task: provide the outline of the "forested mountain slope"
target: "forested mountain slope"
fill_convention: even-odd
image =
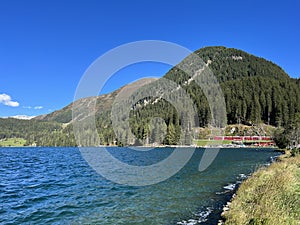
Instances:
[[[289,77],[280,67],[273,63],[240,50],[222,47],[205,47],[194,52],[204,60],[203,66],[208,66],[220,83],[226,101],[227,119],[228,124],[240,123],[251,125],[262,123],[278,126],[288,126],[300,110],[300,81]],[[140,139],[139,142],[146,143],[162,142],[166,144],[178,144],[181,124],[188,124],[184,115],[179,115],[174,106],[166,101],[149,96],[136,103],[140,107],[133,107],[130,112],[130,128],[133,134]],[[75,145],[72,123],[72,103],[62,109],[47,115],[40,116],[29,121],[28,130],[23,132],[21,125],[17,125],[10,131],[5,124],[12,121],[0,120],[0,125],[3,135],[7,132],[9,136],[30,138],[23,133],[31,134],[29,143],[35,142],[39,145]],[[93,145],[117,143],[122,145],[133,144],[126,131],[122,140],[116,138],[112,127],[111,116],[111,106],[122,88],[114,92],[97,97],[96,114],[96,122],[101,143],[94,143],[88,140],[81,145]],[[186,91],[196,106],[199,120],[199,126],[204,127],[211,125],[211,115],[208,102],[202,90],[190,76],[181,70],[180,66],[172,68],[164,77],[173,81]],[[152,117],[159,117],[163,119],[166,135],[162,132],[163,125],[157,129],[150,126]],[[183,144],[188,144],[195,134],[190,127],[186,127],[187,136]],[[74,104],[88,105],[89,98],[79,100]],[[188,57],[179,64],[192,65]],[[82,131],[83,135],[88,135],[90,131],[84,128]],[[35,127],[39,126],[46,127],[41,131]],[[153,84],[146,84],[145,88],[149,87]]]

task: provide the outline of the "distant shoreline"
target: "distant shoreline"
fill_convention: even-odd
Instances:
[[[192,148],[211,149],[274,149],[274,151],[283,152],[285,151],[283,150],[282,150],[275,146],[246,146],[240,147],[226,146],[201,146],[181,145],[175,145],[147,146],[117,146],[110,145],[106,146],[0,146],[0,148],[85,148],[83,147],[90,148],[88,147],[95,148],[143,148]]]

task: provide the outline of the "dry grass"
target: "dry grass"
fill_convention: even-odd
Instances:
[[[230,206],[230,211],[225,214],[226,224],[247,225],[287,225],[300,224],[300,156],[294,157],[282,156],[279,162],[274,163],[269,167],[260,169],[241,185],[237,193],[237,195]]]

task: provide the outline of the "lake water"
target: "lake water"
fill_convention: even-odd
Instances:
[[[124,224],[128,225],[133,224],[152,225],[187,224],[189,219],[190,224],[216,224],[223,205],[231,197],[233,188],[239,181],[262,165],[270,162],[270,158],[279,154],[270,149],[221,149],[217,157],[210,167],[202,172],[198,172],[198,166],[204,150],[198,148],[189,162],[179,173],[167,180],[154,185],[141,187],[133,187],[116,184],[107,180],[95,172],[83,159],[78,148],[0,148],[0,224],[97,224],[106,225]],[[120,159],[127,161],[137,162],[142,158],[146,164],[161,160],[169,155],[173,150],[169,148],[156,149],[150,152],[140,152],[136,155],[133,151],[126,148],[110,148],[111,153]]]

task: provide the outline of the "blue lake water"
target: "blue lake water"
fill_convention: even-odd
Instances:
[[[230,189],[240,180],[264,164],[269,162],[270,158],[279,154],[270,149],[221,149],[217,157],[207,170],[198,172],[198,166],[204,151],[203,149],[197,149],[188,164],[174,176],[160,183],[150,186],[134,187],[116,184],[107,180],[93,170],[82,157],[78,148],[50,148],[0,148],[0,224],[99,224],[103,225],[130,224],[156,225],[183,224],[190,219],[190,224],[216,224],[222,206],[230,197],[232,193]],[[150,164],[166,157],[174,150],[170,148],[163,148],[148,152],[141,152],[137,154],[126,148],[110,148],[110,152],[116,157],[125,161],[131,161],[135,163],[142,159],[143,163]]]

